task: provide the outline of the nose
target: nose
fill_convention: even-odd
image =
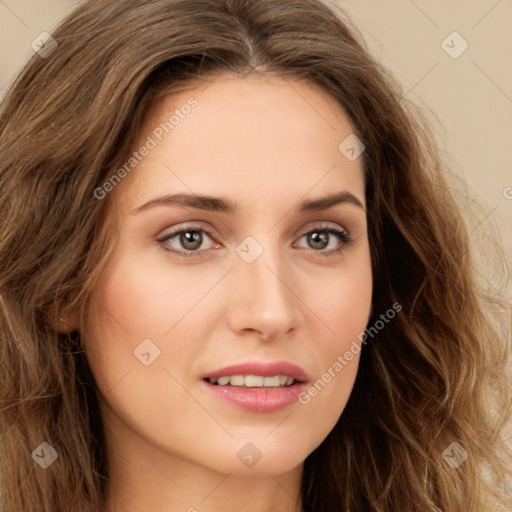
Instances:
[[[249,263],[237,255],[235,266],[232,276],[235,283],[230,294],[229,322],[231,329],[239,335],[256,334],[269,341],[286,337],[297,329],[301,317],[299,307],[300,301],[294,292],[292,269],[287,266],[277,251],[271,253],[268,248],[264,248],[263,253],[253,262]]]

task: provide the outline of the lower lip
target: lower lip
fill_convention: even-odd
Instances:
[[[253,388],[233,386],[221,386],[213,384],[203,380],[202,382],[208,391],[223,400],[242,409],[252,412],[266,413],[277,412],[286,408],[298,401],[298,397],[307,387],[307,383],[296,383],[290,386],[269,388],[253,387]]]

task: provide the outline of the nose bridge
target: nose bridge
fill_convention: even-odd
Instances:
[[[260,331],[267,337],[283,334],[295,325],[297,317],[297,305],[294,295],[286,284],[291,277],[291,271],[283,259],[283,254],[276,242],[272,242],[272,236],[259,236],[257,241],[254,237],[247,237],[237,248],[237,259],[235,267],[235,278],[238,284],[236,293],[233,297],[233,308],[238,329],[254,329]]]
[[[264,241],[260,235],[260,243],[251,237],[240,245],[238,250],[239,258],[237,266],[240,277],[253,292],[258,292],[256,298],[261,297],[273,301],[280,302],[289,300],[288,294],[284,285],[283,281],[285,277],[283,269],[282,253],[271,240],[270,236],[266,237]],[[247,259],[243,253],[244,249],[249,250]]]

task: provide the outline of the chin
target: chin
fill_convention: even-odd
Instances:
[[[255,477],[259,476],[268,478],[269,474],[275,476],[289,472],[301,465],[310,453],[310,441],[305,440],[301,450],[297,445],[297,439],[289,439],[287,443],[284,439],[277,437],[271,441],[263,437],[259,439],[245,437],[242,439],[230,440],[230,446],[217,447],[210,459],[210,468],[220,473],[244,477],[250,476]]]

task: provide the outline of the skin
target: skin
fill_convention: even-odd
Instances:
[[[307,83],[255,75],[242,78],[222,74],[205,87],[203,83],[161,99],[146,114],[135,149],[143,145],[154,129],[192,96],[199,103],[116,187],[109,198],[121,214],[122,228],[117,248],[93,291],[93,299],[82,326],[75,315],[64,322],[79,329],[97,385],[111,468],[107,510],[170,512],[232,512],[296,512],[301,510],[300,489],[304,460],[322,442],[340,418],[355,382],[360,354],[356,355],[308,404],[296,403],[276,413],[252,413],[223,402],[203,389],[201,378],[205,373],[232,364],[249,361],[291,361],[304,369],[313,384],[345,353],[367,325],[371,307],[372,279],[366,220],[362,157],[350,162],[337,147],[354,130],[341,108],[324,92]],[[239,212],[234,215],[174,205],[159,205],[134,214],[132,210],[162,194],[179,192],[220,196],[239,203]],[[296,213],[292,210],[299,200],[320,198],[338,191],[349,191],[364,207],[345,202],[320,212]],[[199,250],[177,237],[161,244],[157,238],[189,225],[210,230],[211,239],[205,232]],[[160,349],[160,356],[146,367],[133,353],[137,346],[148,337]],[[245,261],[235,250],[247,236],[253,237],[264,251],[252,264]],[[248,441],[262,453],[260,461],[248,468],[236,455]],[[324,224],[348,231],[353,240],[346,248],[336,236],[320,231]],[[316,229],[327,237],[324,247],[306,234]],[[163,246],[193,255],[187,258],[164,251]],[[341,254],[322,255],[341,246]]]

